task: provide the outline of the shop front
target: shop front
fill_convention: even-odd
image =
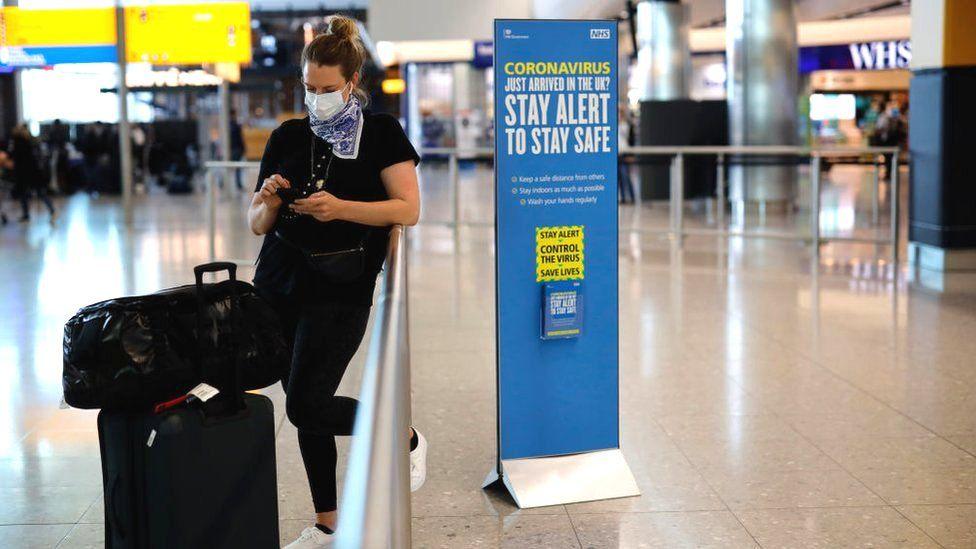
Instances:
[[[799,52],[799,68],[801,83],[798,111],[801,116],[800,125],[807,142],[812,145],[834,145],[863,146],[877,142],[876,122],[887,110],[889,115],[897,115],[903,123],[907,118],[911,55],[911,44],[908,39],[809,46],[801,46]],[[725,53],[718,51],[699,51],[692,54],[692,67],[691,98],[697,100],[725,99]]]
[[[493,76],[492,67],[493,45],[491,41],[476,41],[460,45],[452,58],[426,58],[422,55],[400,59],[406,82],[404,108],[407,130],[412,141],[426,148],[454,147],[466,150],[489,147],[492,143],[493,113]]]
[[[801,49],[801,72],[805,72],[809,126],[809,138],[812,144],[826,145],[831,144],[862,146],[871,144],[880,145],[900,145],[907,132],[906,114],[908,103],[908,90],[910,77],[911,45],[909,40],[849,44],[845,46],[826,46],[808,49],[805,56]],[[898,135],[891,135],[879,128],[879,122],[886,118],[895,117],[899,128]]]

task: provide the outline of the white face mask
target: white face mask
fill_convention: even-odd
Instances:
[[[325,120],[331,117],[337,113],[342,109],[346,102],[343,96],[343,90],[318,94],[306,90],[305,95],[305,104],[310,113],[314,113],[319,120]]]

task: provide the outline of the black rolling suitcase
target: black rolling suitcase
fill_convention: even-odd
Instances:
[[[273,406],[268,397],[244,393],[233,386],[209,400],[160,412],[116,412],[103,410],[98,417],[105,509],[105,547],[109,549],[205,548],[262,549],[279,547]],[[196,268],[198,281],[202,279],[202,272],[226,269],[227,264],[210,264]]]

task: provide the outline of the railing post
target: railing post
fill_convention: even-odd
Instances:
[[[205,183],[207,187],[208,223],[209,253],[209,257],[210,261],[215,261],[216,257],[216,219],[217,187],[215,183],[214,169],[206,168]]]
[[[821,183],[820,179],[821,157],[815,152],[813,152],[810,159],[811,179],[811,242],[813,250],[814,268],[818,268],[820,253],[820,189]]]
[[[883,162],[879,163],[876,153],[874,156],[874,180],[872,190],[872,225],[877,226],[879,219],[879,197],[880,175],[880,167]]]
[[[890,170],[890,188],[889,195],[891,203],[891,218],[890,222],[891,230],[892,262],[896,280],[898,275],[899,251],[899,233],[900,229],[899,225],[900,221],[899,216],[899,201],[900,197],[899,188],[899,154],[897,150],[892,155]]]
[[[683,245],[683,158],[683,154],[679,152],[672,157],[671,166],[670,202],[671,210],[671,224],[672,236],[679,247]]]
[[[669,235],[673,240],[676,230],[676,212],[675,214],[676,179],[675,170],[676,156],[671,156],[668,158],[669,164],[669,193],[668,197],[669,217]]]
[[[726,202],[725,195],[725,159],[724,154],[719,153],[717,157],[716,188],[716,201],[717,205],[716,216],[716,228],[725,231],[725,206]]]
[[[448,166],[448,173],[453,199],[453,221],[455,236],[459,235],[461,221],[460,216],[461,205],[459,181],[458,164],[457,149],[449,153]]]

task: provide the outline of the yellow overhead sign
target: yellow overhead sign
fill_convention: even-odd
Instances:
[[[188,3],[125,8],[126,55],[129,62],[148,62],[159,65],[193,65],[209,63],[231,63],[246,64],[251,62],[251,38],[249,2]],[[116,56],[116,8],[74,9],[25,9],[4,6],[0,11],[0,65],[25,66],[42,66],[62,63],[113,62]]]
[[[223,62],[251,63],[251,34],[249,2],[224,2],[213,3],[163,5],[125,8],[126,40],[127,59],[131,62],[149,62],[155,64],[197,64]]]
[[[78,9],[23,9],[15,7],[0,8],[0,46],[14,47],[115,45],[116,40],[116,24],[114,8]]]

